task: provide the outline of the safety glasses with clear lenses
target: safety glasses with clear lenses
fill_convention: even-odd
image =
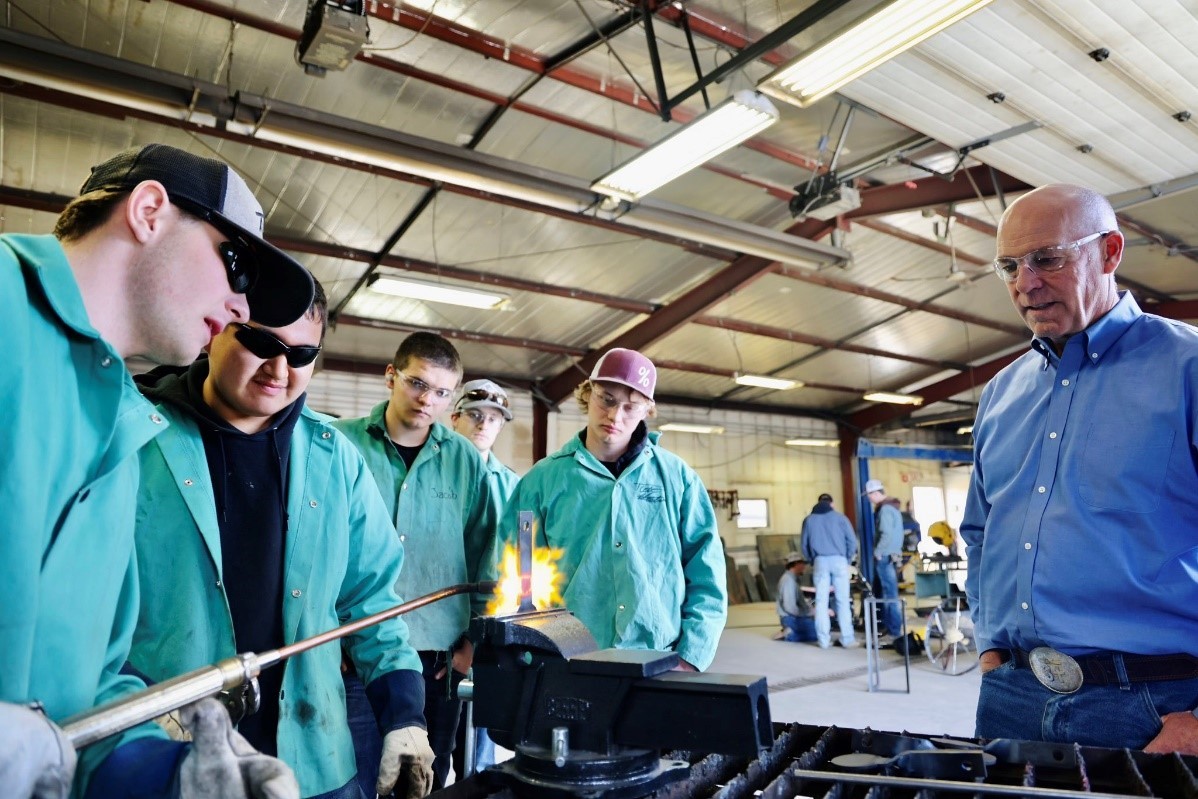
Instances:
[[[425,395],[430,394],[439,402],[445,402],[452,396],[454,389],[436,388],[417,378],[409,376],[404,373],[397,371],[395,373],[406,385],[410,394],[419,399],[424,397]]]
[[[1096,239],[1103,238],[1114,231],[1107,230],[1092,234],[1076,241],[1064,244],[1037,249],[1019,257],[999,257],[994,260],[993,267],[997,275],[1005,282],[1010,283],[1016,281],[1021,263],[1036,273],[1048,273],[1058,271],[1076,258],[1082,246]]]
[[[236,329],[234,336],[250,353],[261,359],[268,360],[284,354],[289,367],[300,368],[311,364],[318,356],[321,350],[321,346],[289,346],[273,335],[263,330],[244,323],[232,323]]]
[[[466,417],[477,427],[483,427],[489,423],[502,426],[505,422],[504,417],[499,414],[489,415],[477,409],[470,409],[463,412]]]
[[[593,392],[593,396],[598,402],[601,407],[606,410],[612,410],[618,408],[627,415],[633,418],[647,414],[651,406],[649,403],[633,402],[622,402],[614,396],[600,390],[596,389]]]

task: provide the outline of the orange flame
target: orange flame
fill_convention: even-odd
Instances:
[[[562,549],[540,547],[533,550],[532,561],[532,601],[539,611],[564,604],[559,587],[563,577],[555,565],[562,555]],[[488,604],[486,611],[487,615],[506,615],[518,611],[521,589],[518,552],[514,545],[506,544],[501,561],[500,574],[494,597]]]

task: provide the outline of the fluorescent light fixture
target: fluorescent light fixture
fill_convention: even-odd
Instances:
[[[972,434],[974,425],[966,425],[968,426],[963,426],[957,429],[957,435],[963,435]]]
[[[863,399],[867,401],[906,405],[920,405],[924,402],[922,396],[881,391],[872,391],[864,394]]]
[[[721,426],[697,424],[668,422],[657,427],[659,431],[674,432],[680,432],[700,434],[725,434],[725,428]]]
[[[784,441],[787,446],[827,447],[832,447],[839,446],[839,440],[835,439],[801,438],[795,438]]]
[[[601,178],[591,186],[593,191],[632,202],[704,163],[756,134],[778,120],[779,112],[767,98],[752,90],[742,89]]]
[[[992,0],[892,0],[777,70],[762,81],[757,88],[776,98],[804,107],[809,105],[988,4]]]
[[[380,276],[368,285],[371,290],[385,294],[412,299],[457,305],[480,309],[495,309],[506,303],[509,299],[506,295],[450,285],[396,277]]]
[[[748,374],[739,374],[734,377],[736,383],[741,385],[764,388],[779,390],[785,390],[798,387],[802,387],[803,383],[800,381]]]

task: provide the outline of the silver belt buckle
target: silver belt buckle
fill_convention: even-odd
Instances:
[[[1036,679],[1045,687],[1054,692],[1061,694],[1071,694],[1079,690],[1083,683],[1083,673],[1077,661],[1070,656],[1049,647],[1037,647],[1028,654],[1029,665]]]

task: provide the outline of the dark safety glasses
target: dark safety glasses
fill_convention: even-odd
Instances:
[[[244,323],[236,322],[232,324],[236,329],[234,336],[248,351],[257,357],[266,360],[275,358],[281,354],[285,355],[288,365],[294,369],[310,365],[317,357],[321,350],[321,346],[289,346],[270,333]]]
[[[485,401],[497,404],[504,408],[509,408],[509,402],[508,397],[501,395],[489,392],[483,389],[474,389],[463,394],[462,399],[458,402],[474,402]]]
[[[251,290],[256,282],[258,274],[256,258],[247,246],[241,242],[233,241],[224,241],[217,245],[220,254],[225,266],[230,286],[235,293],[245,294]]]

